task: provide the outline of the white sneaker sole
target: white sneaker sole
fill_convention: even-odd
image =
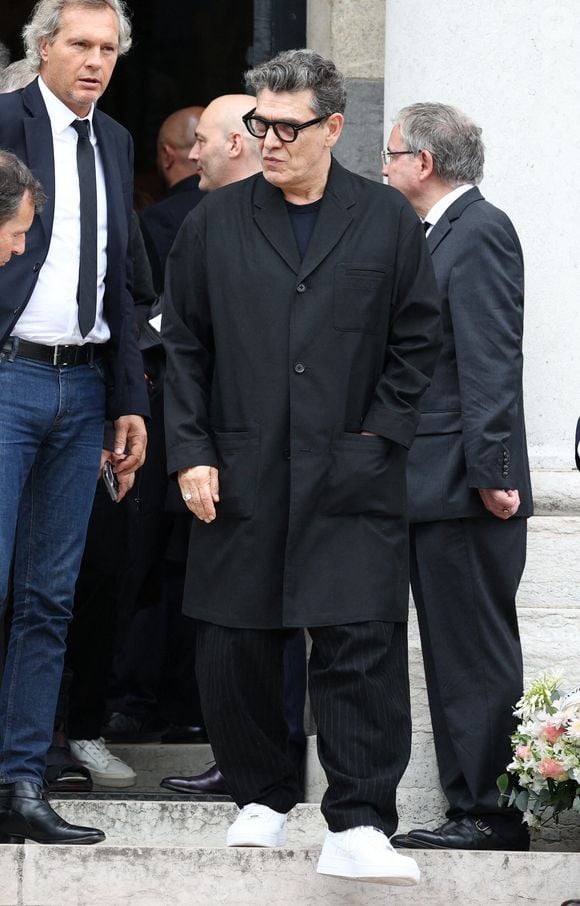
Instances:
[[[385,869],[385,865],[366,865],[364,869],[360,866],[356,866],[347,858],[334,857],[320,860],[317,867],[317,873],[349,880],[356,880],[373,883],[377,883],[394,886],[416,886],[420,880],[420,872],[417,866],[413,867],[398,868],[394,866],[390,869]]]
[[[287,837],[287,829],[285,825],[279,832],[265,833],[251,832],[247,829],[239,829],[232,826],[228,829],[226,840],[227,846],[252,847],[279,847],[285,844]]]
[[[126,788],[134,786],[136,782],[136,775],[128,776],[113,776],[93,770],[89,769],[92,779],[95,784],[106,787],[115,788]]]

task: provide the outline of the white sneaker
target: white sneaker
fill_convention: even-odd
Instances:
[[[275,811],[265,805],[256,803],[250,803],[242,808],[239,815],[227,831],[227,846],[243,846],[272,847],[281,846],[285,843],[287,836],[287,815]]]
[[[103,738],[91,740],[69,740],[70,749],[73,756],[80,764],[88,768],[95,783],[108,787],[123,788],[133,786],[136,781],[135,771],[127,764],[111,753],[107,747]]]
[[[418,866],[412,858],[399,855],[393,848],[388,838],[374,827],[360,826],[341,832],[328,832],[318,861],[317,872],[321,874],[399,886],[412,886],[419,883],[420,873]]]

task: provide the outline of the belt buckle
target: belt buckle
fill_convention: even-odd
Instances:
[[[53,356],[53,366],[66,367],[72,364],[75,364],[74,352],[70,360],[67,354],[71,350],[76,349],[76,347],[65,345],[58,345],[54,347]]]

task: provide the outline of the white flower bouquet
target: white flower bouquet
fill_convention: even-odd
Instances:
[[[568,693],[562,690],[562,675],[545,673],[532,682],[516,705],[514,712],[520,723],[511,738],[514,756],[507,768],[507,773],[498,778],[497,784],[500,791],[500,805],[515,807],[523,813],[523,821],[531,827],[537,827],[552,819],[558,821],[559,812],[570,809],[580,811],[580,686]]]

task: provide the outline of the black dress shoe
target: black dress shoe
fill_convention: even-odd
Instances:
[[[227,795],[229,792],[222,774],[216,764],[215,764],[202,774],[189,777],[168,777],[163,779],[160,784],[163,788],[182,793],[193,793],[220,794]]]
[[[207,744],[209,741],[204,725],[186,725],[170,724],[168,729],[161,735],[161,742],[164,744]]]
[[[155,719],[143,719],[119,712],[112,712],[102,730],[102,735],[107,742],[117,743],[134,744],[161,742],[163,733],[167,731],[168,723]]]
[[[26,839],[43,844],[93,844],[105,841],[105,834],[97,829],[69,824],[54,811],[46,799],[39,784],[31,782],[17,782],[10,784],[0,784],[0,843],[24,843]]]
[[[529,836],[525,827],[518,825],[503,836],[495,830],[481,817],[467,815],[446,822],[440,827],[432,831],[422,829],[412,830],[406,834],[399,834],[391,838],[392,845],[398,848],[423,849],[450,849],[512,851],[529,851]]]

